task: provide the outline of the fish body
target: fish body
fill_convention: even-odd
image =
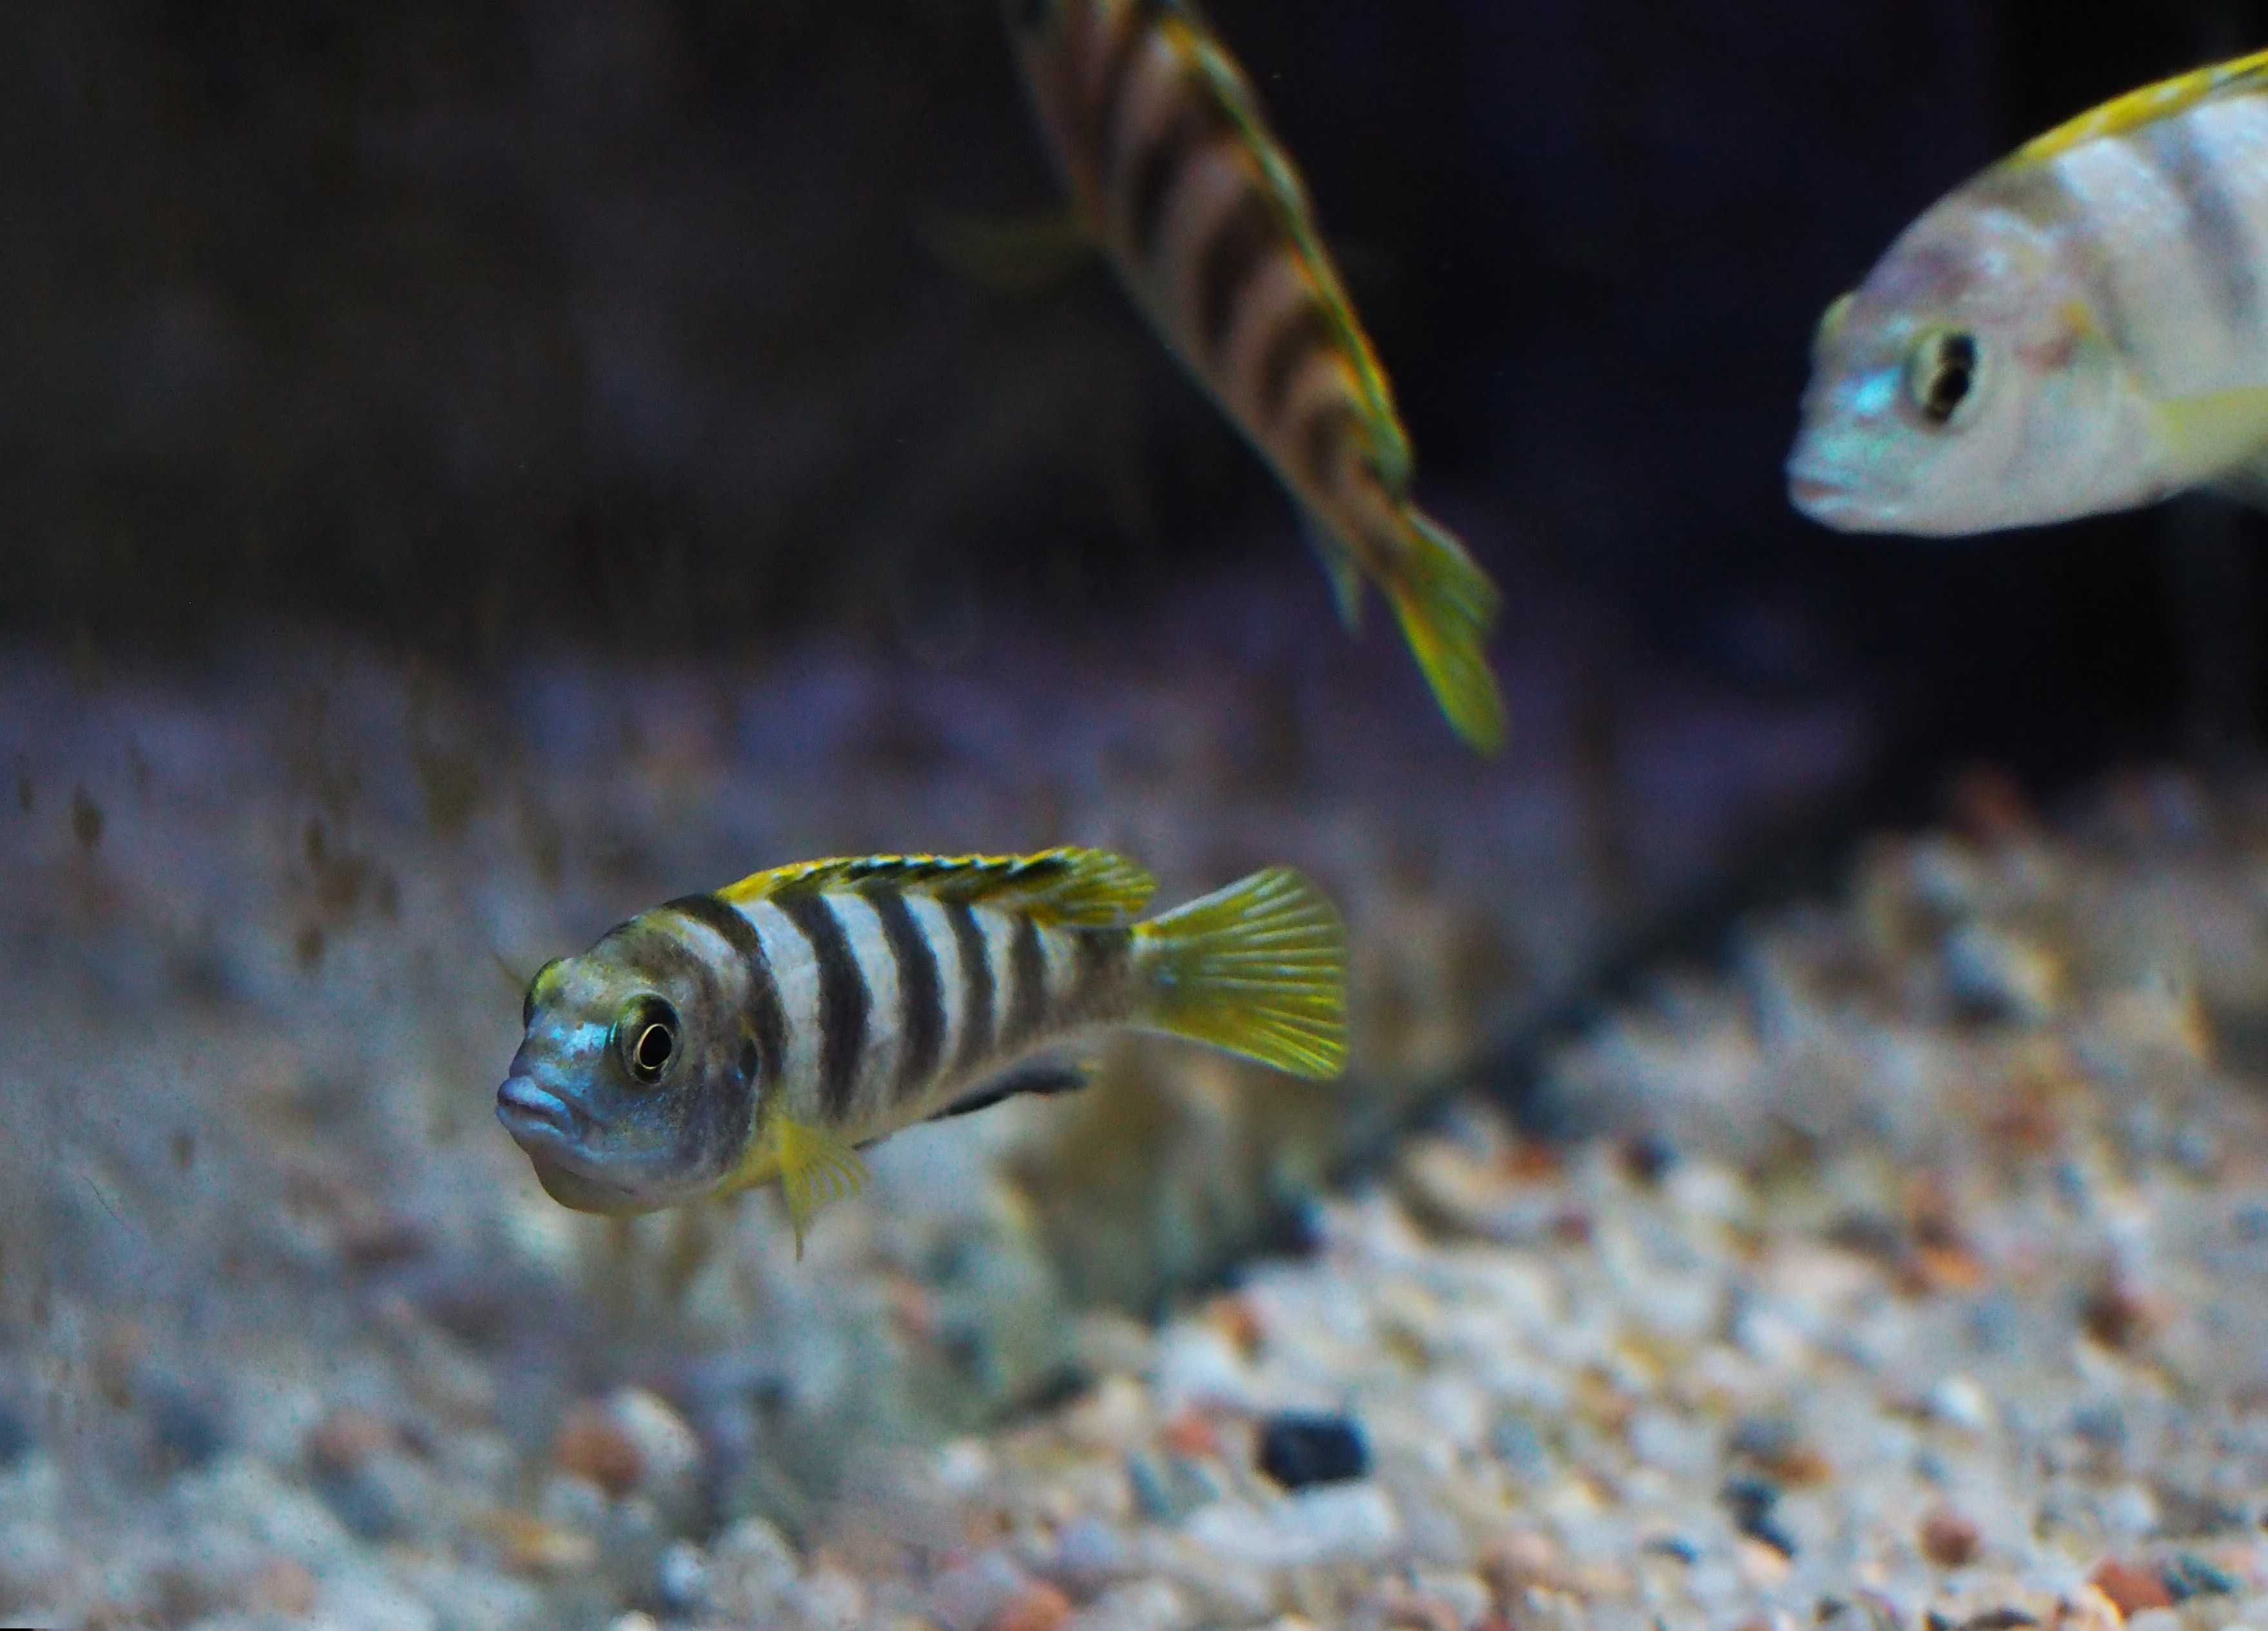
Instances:
[[[1499,606],[1497,589],[1460,542],[1411,503],[1412,455],[1388,383],[1322,241],[1302,181],[1266,122],[1251,84],[1223,45],[1186,0],[1008,0],[1008,25],[1036,110],[1086,235],[1107,252],[1135,304],[1301,504],[1348,623],[1356,622],[1365,578],[1381,587],[1452,726],[1484,753],[1499,746],[1506,729],[1502,700],[1483,650]]]
[[[547,964],[528,985],[523,1039],[498,1093],[498,1114],[554,1198],[577,1210],[630,1215],[779,1180],[800,1243],[811,1212],[864,1181],[857,1149],[922,1120],[965,1113],[1019,1093],[1061,1091],[1077,1079],[1028,1056],[1103,1028],[1131,1026],[1194,1038],[1310,1077],[1336,1075],[1344,1058],[1344,931],[1330,905],[1297,874],[1271,869],[1148,922],[1131,922],[1154,886],[1138,864],[1097,850],[1058,849],[1025,857],[881,856],[811,862],[757,874],[718,893],[677,898],[618,926],[582,954]]]
[[[2153,84],[2110,101],[2036,139],[1940,200],[1907,228],[1857,289],[1831,305],[1818,328],[1799,437],[1787,464],[1792,502],[1811,518],[1840,530],[1967,534],[2139,506],[2192,487],[2254,488],[2268,456],[2268,51]]]

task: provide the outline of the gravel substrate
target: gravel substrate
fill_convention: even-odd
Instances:
[[[405,1047],[440,1073],[446,980],[408,988],[412,1016],[381,1025],[340,985],[299,998],[222,926],[197,999],[119,931],[101,975],[163,1007],[168,1035],[85,1067],[79,1099],[16,1104],[44,1121],[11,1134],[10,1367],[0,1377],[0,1620],[93,1627],[251,1627],[994,1631],[1662,1627],[2268,1631],[2268,1119],[2255,1076],[2268,1034],[2268,797],[2160,776],[2112,786],[2052,831],[1988,777],[1965,789],[1952,828],[1874,846],[1837,900],[1772,915],[1719,971],[1671,972],[1548,1062],[1541,1091],[1583,1135],[1541,1144],[1480,1097],[1450,1104],[1365,1188],[1313,1207],[1304,1235],[1160,1320],[1067,1306],[1018,1167],[1042,1142],[970,1182],[972,1149],[942,1129],[888,1146],[874,1192],[828,1216],[796,1266],[767,1203],[711,1222],[705,1241],[586,1225],[543,1205],[485,1133],[436,1134],[433,1092],[325,1097],[329,1074]],[[118,804],[40,907],[126,919],[185,878],[99,870],[180,831]],[[139,1050],[170,1050],[257,1103],[188,1127],[127,1087],[156,1073]],[[258,1052],[231,1011],[262,995],[372,1028],[324,1043],[304,1028]],[[419,964],[375,929],[347,927],[322,959],[415,982]],[[95,1008],[51,952],[17,988],[52,1013]],[[1244,1090],[1183,1061],[1191,1103]],[[404,873],[401,902],[424,902],[436,880]],[[166,952],[195,966],[194,924]],[[168,1172],[195,1203],[159,1206]]]

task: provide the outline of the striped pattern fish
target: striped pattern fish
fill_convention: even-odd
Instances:
[[[1498,609],[1498,591],[1459,541],[1411,503],[1412,455],[1388,383],[1322,240],[1302,181],[1267,125],[1249,81],[1189,0],[1007,0],[1009,31],[1085,236],[1105,249],[1137,305],[1301,504],[1349,627],[1356,626],[1366,577],[1383,591],[1441,708],[1458,733],[1484,753],[1497,750],[1506,731],[1503,702],[1483,649]]]
[[[800,1249],[813,1212],[865,1181],[858,1149],[915,1123],[1079,1084],[1079,1072],[1034,1057],[1100,1028],[1123,1026],[1190,1038],[1307,1077],[1335,1076],[1344,1062],[1344,931],[1332,906],[1295,872],[1267,870],[1162,915],[1136,922],[1155,885],[1139,864],[1102,851],[1062,848],[1024,857],[903,856],[821,860],[761,872],[718,892],[672,900],[615,928],[582,954],[546,963],[526,988],[523,1040],[497,1092],[498,1115],[555,1200],[579,1210],[625,1216],[779,1181]]]
[[[2164,81],[2120,97],[2037,138],[1933,205],[1902,234],[1859,287],[1830,305],[1818,328],[1800,433],[1787,466],[1792,502],[1808,516],[1839,530],[1960,535],[2139,506],[2184,489],[2214,486],[2255,497],[2268,470],[2268,51]]]

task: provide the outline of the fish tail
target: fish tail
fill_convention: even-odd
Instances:
[[[1403,532],[1379,579],[1410,647],[1446,716],[1459,735],[1485,755],[1501,748],[1506,731],[1506,707],[1484,649],[1501,603],[1497,588],[1457,539],[1411,506],[1401,511]]]
[[[1261,871],[1136,927],[1137,950],[1150,979],[1150,997],[1137,1023],[1230,1051],[1301,1076],[1321,1079],[1339,1075],[1345,1064],[1346,938],[1343,923],[1330,902],[1298,873],[1277,867]]]

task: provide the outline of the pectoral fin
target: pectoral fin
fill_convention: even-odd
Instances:
[[[925,249],[946,268],[978,286],[1007,294],[1034,294],[1056,284],[1100,253],[1092,232],[1072,210],[1064,209],[1031,216],[994,217],[958,210],[932,209],[922,215],[916,233]]]
[[[2247,502],[2258,503],[2263,470],[2268,470],[2268,387],[2247,387],[2166,400],[2159,408],[2161,438],[2168,452],[2173,477],[2177,486],[2209,486],[2231,490]]]
[[[928,1119],[936,1121],[989,1108],[1011,1098],[1029,1094],[1045,1096],[1073,1091],[1086,1086],[1092,1078],[1091,1066],[1046,1062],[1016,1068],[982,1084]]]
[[[825,1128],[782,1117],[775,1119],[770,1135],[784,1198],[795,1236],[797,1258],[801,1259],[808,1222],[818,1210],[831,1201],[857,1194],[867,1181],[867,1168],[854,1150],[838,1135]]]

